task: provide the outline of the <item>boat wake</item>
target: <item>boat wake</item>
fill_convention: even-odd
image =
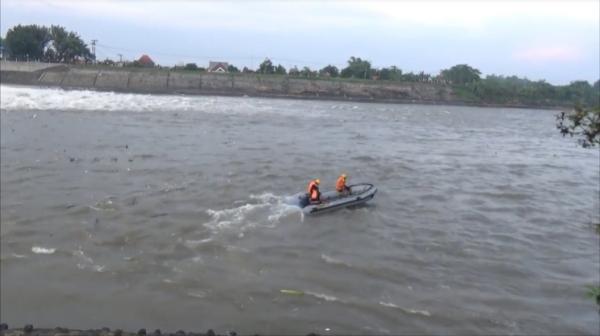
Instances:
[[[232,231],[237,232],[241,238],[247,230],[258,227],[272,228],[277,226],[282,220],[295,217],[302,221],[304,220],[304,215],[301,209],[296,205],[290,204],[289,197],[283,196],[279,196],[269,193],[265,193],[258,195],[250,195],[250,199],[242,202],[240,206],[218,210],[208,209],[207,213],[212,219],[203,225],[215,233],[227,231]]]

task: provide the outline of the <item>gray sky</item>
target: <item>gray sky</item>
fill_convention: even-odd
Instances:
[[[239,67],[248,66],[255,69],[266,56],[288,68],[292,66],[320,68],[328,64],[344,67],[350,55],[367,59],[376,67],[396,65],[404,71],[423,71],[432,74],[456,64],[465,63],[479,69],[484,74],[516,75],[534,80],[545,79],[554,84],[564,84],[581,79],[595,82],[600,76],[600,0],[545,1],[388,1],[130,1],[1,0],[0,32],[4,37],[8,29],[18,24],[61,25],[80,34],[84,40],[98,39],[97,59],[118,59],[118,53],[130,61],[145,53],[162,65],[193,62],[206,67],[209,60],[227,61]]]

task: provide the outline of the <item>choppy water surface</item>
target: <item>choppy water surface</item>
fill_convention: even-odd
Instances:
[[[585,285],[599,282],[598,240],[589,223],[599,220],[599,151],[579,148],[572,139],[560,137],[554,126],[554,111],[376,104],[209,97],[148,96],[1,86],[1,319],[13,326],[30,322],[40,326],[147,328],[230,331],[241,333],[470,334],[562,334],[597,333],[599,315],[593,301],[585,297]],[[351,182],[373,182],[380,190],[371,205],[315,217],[303,216],[287,197],[304,189],[310,178],[321,177],[323,187],[332,187],[340,172],[348,172]]]

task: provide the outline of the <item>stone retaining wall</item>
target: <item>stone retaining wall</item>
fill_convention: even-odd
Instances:
[[[151,69],[107,68],[91,66],[70,66],[58,64],[10,62],[0,62],[0,82],[8,84],[18,84],[111,91],[149,93],[164,93],[241,95],[272,97],[394,102],[429,103],[457,103],[450,87],[424,83],[395,83],[291,78],[287,76],[281,76],[253,74],[222,74],[199,72],[186,72]]]

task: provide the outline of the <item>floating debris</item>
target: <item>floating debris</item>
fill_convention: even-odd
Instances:
[[[282,289],[281,288],[280,293],[290,295],[295,295],[300,296],[304,295],[304,292],[299,290],[287,289]]]

